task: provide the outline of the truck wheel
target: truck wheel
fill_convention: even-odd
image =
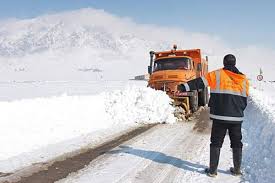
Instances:
[[[198,100],[199,106],[205,106],[208,102],[208,88],[204,88],[203,90],[199,92],[199,102]]]
[[[198,109],[198,92],[196,91],[194,91],[194,96],[191,96],[190,99],[190,106],[192,113],[197,111]]]

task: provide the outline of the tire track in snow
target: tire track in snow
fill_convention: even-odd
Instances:
[[[194,127],[200,122],[201,118],[185,123],[179,123],[171,125],[160,125],[112,150],[108,152],[96,161],[92,162],[88,167],[71,175],[65,179],[59,181],[58,183],[88,183],[92,182],[97,183],[106,182],[115,183],[119,182],[126,183],[136,183],[151,182],[160,183],[173,182],[177,183],[188,182],[197,182],[201,183],[210,182],[240,182],[240,178],[231,176],[227,170],[231,164],[231,156],[228,137],[226,137],[224,146],[227,146],[222,149],[219,170],[219,174],[217,178],[210,178],[204,174],[204,168],[208,166],[209,160],[209,141],[210,135],[205,133],[209,133],[209,129],[210,125],[202,131],[198,130]],[[209,122],[209,118],[206,122]]]
[[[155,164],[154,161],[157,157],[158,159],[159,154],[155,154],[151,153],[153,154],[145,159],[147,159],[154,160],[148,163],[147,161],[141,161],[145,163],[143,166],[138,165],[134,167],[131,171],[125,173],[122,177],[122,178],[114,182],[132,182],[133,177],[129,177],[129,175],[135,175],[134,176],[134,178],[136,178],[143,181],[141,182],[144,182],[145,180],[144,180],[145,178],[140,177],[142,178],[137,177],[139,173],[140,174],[144,175],[144,173],[149,172],[148,170],[152,164]],[[171,135],[167,137],[172,137],[165,145],[161,144],[158,148],[154,149],[154,151],[162,152],[176,140],[174,139],[180,138],[178,137],[182,135],[181,133],[174,133]],[[155,180],[147,180],[145,181],[148,182],[155,182]],[[188,136],[186,134],[184,139],[186,140]],[[125,176],[127,176],[128,174],[128,177]]]
[[[90,180],[97,180],[94,182],[114,182],[118,181],[124,176],[122,176],[125,172],[129,172],[129,164],[136,165],[144,166],[143,164],[147,165],[151,161],[144,159],[140,159],[139,157],[124,153],[127,149],[116,148],[112,151],[108,152],[97,159],[90,164],[89,167],[83,169],[76,173],[69,175],[68,179],[60,180],[59,183],[63,183],[74,182],[72,183],[81,182],[91,182],[89,181],[85,181],[86,179],[78,176],[77,174],[88,174]],[[140,147],[148,147],[148,145],[153,143],[158,142],[157,150],[162,148],[163,143],[169,139],[168,137],[176,135],[176,133],[173,129],[171,125],[159,125],[154,128],[150,130],[131,140],[124,144],[126,146],[131,144],[135,144]],[[148,156],[148,153],[144,152],[142,156]],[[112,177],[108,176],[111,171],[112,173]],[[130,169],[133,167],[131,165]],[[168,130],[166,127],[168,126]],[[165,126],[165,128],[162,127]]]
[[[193,160],[192,156],[194,156],[194,154],[192,153],[198,152],[198,148],[200,153],[201,151],[202,153],[202,148],[200,148],[202,145],[202,143],[197,143],[199,140],[203,140],[206,141],[204,139],[198,136],[193,136],[190,134],[188,135],[190,135],[187,142],[185,144],[183,143],[178,146],[181,150],[182,151],[179,156],[180,159],[186,160],[188,161]],[[187,174],[185,173],[190,171],[184,171],[184,165],[185,164],[181,163],[180,168],[175,168],[170,166],[166,168],[169,170],[164,170],[166,173],[161,176],[160,177],[155,183],[159,183],[164,182],[162,183],[171,182],[183,182],[181,181],[186,179],[182,178],[183,177]],[[203,167],[200,168],[196,168],[194,169],[198,169],[194,171],[203,172],[204,165],[198,165]],[[193,151],[187,151],[183,149],[193,149]],[[175,152],[171,151],[173,152],[169,152],[169,154],[175,154]],[[180,175],[184,175],[182,176],[178,176]]]

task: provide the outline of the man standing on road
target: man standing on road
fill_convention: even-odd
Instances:
[[[210,158],[209,168],[204,169],[208,176],[213,177],[217,176],[217,169],[219,161],[220,149],[222,146],[226,132],[228,129],[231,143],[231,147],[233,152],[233,161],[234,167],[230,168],[232,175],[242,175],[241,171],[242,149],[243,145],[241,141],[242,138],[241,127],[244,115],[244,111],[247,105],[247,100],[249,88],[248,78],[235,67],[236,63],[235,55],[229,54],[224,57],[223,63],[224,68],[208,73],[205,77],[201,77],[190,81],[184,84],[178,85],[178,90],[183,92],[188,91],[202,89],[206,87],[210,87],[211,91],[209,103],[210,111],[210,118],[213,122],[211,133]]]

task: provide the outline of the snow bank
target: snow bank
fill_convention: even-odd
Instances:
[[[41,148],[58,143],[104,129],[111,129],[116,126],[120,125],[127,126],[132,126],[141,123],[150,123],[165,122],[172,123],[176,121],[173,115],[173,107],[169,104],[171,100],[166,94],[160,91],[156,91],[145,87],[141,88],[130,86],[122,90],[107,92],[92,96],[69,96],[65,95],[57,97],[46,98],[28,99],[10,102],[0,102],[0,108],[1,114],[0,118],[1,124],[0,132],[1,136],[0,141],[1,150],[0,155],[0,170],[14,169],[20,166],[32,163],[33,160],[24,161],[25,155],[21,159],[16,158],[16,162],[9,161],[9,168],[5,167],[6,160],[15,156]],[[52,156],[56,156],[55,152],[51,152]],[[41,157],[50,156],[40,154]],[[77,143],[74,148],[79,148]],[[62,151],[67,150],[63,146]],[[37,156],[35,153],[33,156]],[[18,163],[17,161],[23,161]]]
[[[115,92],[105,94],[107,99],[105,104],[107,113],[112,119],[116,123],[129,123],[129,121],[134,122],[143,123],[147,123],[164,122],[171,123],[175,122],[175,118],[173,114],[174,108],[169,104],[171,99],[162,91],[156,91],[152,92],[152,89],[148,88],[129,87],[123,91],[113,91]]]
[[[245,119],[243,128],[244,128],[245,145],[244,158],[244,165],[246,173],[245,178],[251,182],[259,182],[264,183],[275,182],[275,117],[275,101],[273,100],[275,96],[274,89],[274,85],[265,83],[260,90],[251,88],[251,97],[249,100],[249,104],[245,114],[247,114]]]

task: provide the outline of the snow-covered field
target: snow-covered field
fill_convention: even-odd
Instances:
[[[121,80],[97,80],[83,81],[78,81],[12,81],[0,82],[0,101],[11,101],[24,99],[41,98],[48,98],[48,97],[65,95],[72,96],[80,96],[95,95],[99,94],[103,92],[108,92],[124,88],[126,86],[146,86],[147,82],[143,81]]]

